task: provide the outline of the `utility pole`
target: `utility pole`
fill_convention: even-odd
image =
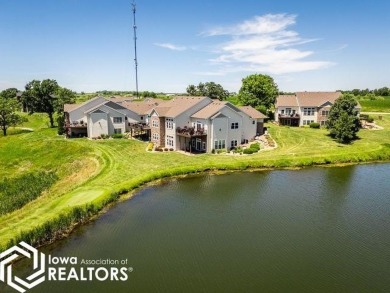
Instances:
[[[135,58],[134,56],[135,68],[136,87],[136,95],[137,99],[139,98],[138,83],[138,70],[137,51],[137,37],[136,32],[137,28],[136,23],[136,5],[135,0],[132,4],[133,18],[133,24],[134,42],[134,50]]]

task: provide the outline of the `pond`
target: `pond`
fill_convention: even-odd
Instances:
[[[145,188],[130,200],[119,203],[96,220],[79,228],[67,239],[40,250],[53,256],[74,256],[80,259],[127,259],[132,271],[125,282],[98,281],[90,282],[71,281],[55,282],[46,281],[29,292],[250,292],[390,292],[390,163],[343,167],[235,173],[220,175],[206,175],[164,181],[162,185]],[[24,261],[16,263],[16,270],[21,274],[27,269]]]

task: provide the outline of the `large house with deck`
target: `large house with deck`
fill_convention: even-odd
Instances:
[[[132,136],[141,133],[145,135],[157,146],[177,150],[196,152],[209,152],[220,149],[228,149],[239,146],[252,140],[257,136],[263,134],[264,115],[250,106],[238,107],[228,102],[211,99],[207,97],[178,96],[170,100],[149,99],[142,101],[137,101],[129,99],[106,99],[102,97],[97,97],[82,104],[69,104],[64,106],[66,132],[69,137],[75,137],[86,136],[90,138],[94,138],[104,135],[129,132]]]
[[[275,119],[280,125],[297,126],[302,126],[309,125],[314,122],[324,126],[328,118],[330,109],[335,102],[343,94],[337,91],[335,92],[297,92],[292,95],[279,95],[276,102]],[[359,113],[361,109],[359,102],[356,109]]]

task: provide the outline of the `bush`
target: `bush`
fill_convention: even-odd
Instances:
[[[374,122],[374,118],[369,116],[368,117],[366,120],[367,122],[372,123]]]
[[[310,123],[310,126],[309,124],[310,128],[319,129],[320,127],[320,125],[321,124],[317,123],[313,122],[315,123]]]
[[[152,151],[153,149],[154,144],[153,143],[149,143],[147,147],[147,151]]]
[[[155,151],[162,152],[163,150],[163,148],[161,147],[157,147],[155,150]]]
[[[112,136],[112,138],[117,139],[121,139],[125,136],[123,134],[119,133],[114,133]]]
[[[249,148],[253,150],[254,152],[258,152],[260,149],[260,145],[258,142],[256,143],[251,144]]]
[[[168,151],[169,149],[168,148],[164,148],[164,151]]]
[[[170,148],[169,151],[174,151],[174,149],[172,148]]]
[[[214,154],[215,154],[215,149],[212,149],[211,153]]]
[[[103,139],[108,139],[109,137],[109,135],[107,134],[101,134],[100,138],[101,137]]]
[[[368,114],[360,114],[360,120],[366,120],[370,117],[369,116]]]
[[[255,151],[254,150],[250,148],[247,148],[243,150],[243,153],[246,154],[253,154]]]

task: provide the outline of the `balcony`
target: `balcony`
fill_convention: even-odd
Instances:
[[[180,136],[187,137],[195,137],[206,136],[207,134],[207,130],[206,132],[204,128],[186,127],[187,126],[183,127],[184,128],[178,127],[176,129],[176,134]]]
[[[129,128],[135,131],[145,131],[150,130],[150,126],[144,123],[128,123]]]
[[[289,114],[278,114],[278,117],[284,119],[282,118],[295,119],[300,119],[300,115],[296,113],[291,113]]]
[[[65,127],[70,128],[87,128],[87,123],[85,123],[82,121],[78,122],[80,121],[71,121],[73,122],[69,122],[65,123]]]

